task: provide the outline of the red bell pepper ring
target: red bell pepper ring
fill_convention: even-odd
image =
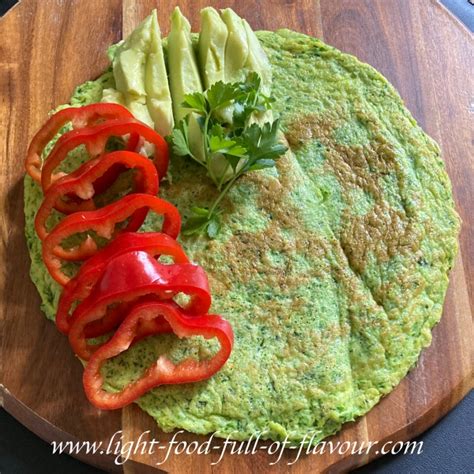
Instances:
[[[107,190],[116,180],[120,174],[124,171],[124,167],[120,165],[117,165],[112,167],[108,170],[100,177],[94,182],[94,189],[97,194],[101,193]],[[136,152],[138,148],[141,141],[139,136],[135,133],[129,135],[127,143],[124,151]],[[159,176],[158,179],[159,182]]]
[[[145,233],[126,232],[118,236],[99,252],[83,263],[76,276],[67,283],[63,290],[59,300],[56,316],[56,325],[63,334],[69,334],[71,313],[73,305],[86,299],[90,294],[94,286],[102,274],[109,261],[118,256],[133,251],[143,251],[156,258],[163,255],[172,257],[174,263],[189,263],[188,259],[180,245],[173,239],[166,234],[153,232]],[[84,330],[87,338],[97,337],[110,331],[114,327],[103,327],[95,328],[89,324]]]
[[[77,170],[53,183],[46,193],[42,204],[37,213],[35,220],[35,229],[40,239],[44,240],[48,234],[46,227],[47,220],[54,208],[66,214],[81,211],[91,211],[97,209],[93,199],[96,181],[105,175],[109,170],[118,165],[125,169],[134,169],[139,172],[134,175],[135,189],[131,192],[136,192],[156,195],[158,191],[158,175],[152,162],[138,153],[127,151],[116,151],[85,163]],[[127,227],[135,229],[139,228],[146,217],[147,209],[143,209],[136,212],[132,217]]]
[[[78,246],[68,249],[61,248],[61,242],[67,238],[79,233],[94,231],[100,236],[110,240],[114,237],[126,231],[125,229],[115,230],[116,224],[123,222],[137,211],[146,208],[164,217],[161,231],[171,237],[176,239],[180,231],[181,219],[178,209],[168,202],[157,197],[139,193],[126,196],[117,201],[97,210],[78,212],[65,217],[49,234],[43,241],[42,253],[44,263],[54,280],[64,286],[70,279],[61,269],[62,261],[78,261],[87,259],[99,251],[98,245],[90,235]],[[138,230],[128,227],[128,231]]]
[[[211,298],[206,274],[201,267],[193,264],[178,264],[166,265],[158,262],[146,252],[140,251],[135,251],[120,255],[109,261],[103,273],[90,294],[73,312],[69,335],[69,342],[75,353],[84,360],[88,360],[92,354],[101,344],[88,344],[85,329],[87,325],[93,323],[110,327],[110,317],[115,325],[118,321],[116,313],[111,317],[108,312],[109,306],[113,308],[120,304],[135,302],[143,297],[152,295],[162,300],[172,300],[177,294],[183,294],[190,297],[189,301],[183,309],[188,315],[206,314],[211,304]]]
[[[107,120],[126,118],[133,119],[133,115],[124,107],[118,104],[108,103],[97,103],[79,107],[71,107],[60,110],[51,116],[47,121],[38,131],[33,138],[28,149],[25,164],[26,171],[36,182],[41,183],[41,175],[42,161],[41,156],[46,146],[59,132],[64,125],[71,122],[73,130],[96,125]],[[137,136],[130,136],[128,145],[133,149],[137,146],[138,140]]]
[[[132,134],[136,134],[148,142],[155,146],[154,161],[160,180],[166,175],[168,164],[168,146],[165,140],[160,135],[147,125],[135,119],[128,119],[121,119],[111,120],[93,127],[69,131],[61,136],[44,162],[41,174],[41,185],[45,193],[52,183],[61,177],[63,173],[54,173],[56,169],[67,156],[69,152],[81,145],[85,145],[92,159],[104,153],[107,142],[111,137]]]
[[[103,345],[93,354],[85,368],[83,376],[83,384],[86,395],[89,400],[95,407],[105,410],[117,409],[128,405],[153,388],[168,384],[181,384],[195,382],[207,379],[219,371],[229,358],[233,345],[233,333],[231,325],[219,315],[187,316],[171,304],[152,300],[137,303],[108,342]],[[101,373],[101,368],[106,361],[126,351],[137,339],[142,337],[140,326],[144,322],[152,322],[158,319],[158,323],[164,318],[169,324],[173,333],[182,338],[201,336],[207,339],[217,338],[220,344],[220,350],[210,359],[200,361],[192,358],[188,358],[176,364],[165,355],[161,355],[143,374],[138,380],[131,382],[118,393],[109,393],[102,389],[103,377]]]

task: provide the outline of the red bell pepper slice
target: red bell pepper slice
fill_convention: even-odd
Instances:
[[[71,122],[73,130],[93,126],[110,119],[133,119],[133,115],[124,107],[118,104],[108,103],[97,103],[79,107],[69,107],[61,110],[52,115],[42,127],[38,131],[33,138],[28,149],[25,164],[26,171],[36,182],[41,183],[41,175],[42,161],[41,156],[46,146],[59,132],[64,125]],[[135,149],[138,142],[138,136],[130,136],[129,143],[129,149]]]
[[[62,261],[78,261],[87,259],[99,251],[98,245],[90,235],[78,246],[68,249],[61,247],[61,241],[78,233],[93,231],[99,236],[110,240],[117,235],[124,232],[138,230],[132,228],[115,230],[116,224],[123,222],[137,211],[146,208],[163,216],[162,232],[175,239],[179,233],[181,225],[181,218],[178,209],[168,202],[157,197],[139,193],[126,196],[117,201],[97,210],[78,212],[65,217],[49,234],[43,241],[43,260],[51,276],[59,283],[64,286],[70,279],[61,269]]]
[[[134,175],[135,189],[131,192],[136,192],[156,195],[159,187],[156,169],[150,160],[137,153],[128,151],[116,151],[85,163],[77,170],[53,183],[46,193],[42,204],[37,213],[35,220],[35,229],[40,239],[44,240],[48,234],[46,227],[47,221],[54,207],[65,214],[81,211],[89,211],[97,209],[93,199],[95,192],[95,183],[109,171],[118,165],[124,169],[134,169],[139,172]],[[135,229],[139,228],[146,217],[147,209],[143,209],[136,212],[132,217],[127,227]]]
[[[144,251],[153,257],[166,256],[172,257],[174,263],[189,263],[188,259],[180,245],[173,239],[166,234],[153,232],[145,233],[126,232],[118,236],[99,252],[83,263],[76,276],[67,283],[63,290],[59,300],[56,316],[56,325],[63,334],[69,334],[71,311],[73,305],[86,299],[90,294],[95,284],[102,274],[108,262],[119,255],[133,251]],[[96,331],[93,325],[88,325],[85,329],[86,337],[90,338],[100,336],[114,328],[101,326]]]
[[[166,142],[160,135],[147,125],[135,119],[114,119],[92,127],[69,131],[61,136],[44,162],[41,174],[41,182],[44,193],[49,188],[52,183],[61,177],[63,173],[54,173],[56,169],[66,157],[69,152],[81,145],[85,145],[91,158],[96,157],[104,153],[107,142],[111,137],[131,134],[135,134],[155,146],[154,161],[160,180],[166,175],[168,164],[168,147]]]
[[[88,399],[95,407],[105,410],[117,409],[128,405],[153,388],[167,384],[180,384],[201,381],[209,378],[222,368],[228,359],[232,350],[233,342],[233,332],[229,323],[219,315],[187,316],[171,304],[153,300],[149,300],[136,304],[108,342],[103,345],[93,354],[85,368],[83,379],[84,390]],[[109,393],[102,389],[103,377],[101,373],[101,368],[106,361],[124,352],[139,338],[143,337],[141,324],[158,321],[159,325],[163,318],[169,323],[172,331],[180,338],[188,338],[194,336],[202,336],[207,339],[217,338],[220,344],[220,350],[210,359],[200,361],[192,358],[188,358],[176,364],[165,355],[161,355],[143,374],[138,380],[131,382],[118,393]],[[164,332],[157,328],[156,333]],[[154,333],[148,329],[148,334]]]
[[[90,294],[73,312],[69,335],[69,341],[75,353],[84,360],[88,360],[91,355],[101,344],[88,344],[85,329],[88,324],[93,323],[110,327],[110,317],[116,324],[118,317],[115,313],[111,316],[107,310],[121,304],[132,303],[145,296],[152,295],[162,300],[171,300],[180,293],[190,296],[189,301],[183,310],[188,314],[193,315],[207,313],[210,307],[211,299],[206,273],[201,267],[193,264],[179,264],[165,265],[158,262],[146,252],[140,251],[135,251],[120,255],[109,261],[103,273]]]

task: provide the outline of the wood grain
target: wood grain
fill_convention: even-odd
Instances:
[[[141,433],[149,430],[148,438],[166,441],[170,436],[159,431],[151,418],[132,405],[121,412],[103,413],[91,407],[83,395],[80,363],[73,357],[67,342],[41,314],[38,295],[28,277],[29,263],[24,237],[22,162],[29,139],[53,107],[68,100],[76,85],[99,74],[107,64],[106,47],[130,32],[153,8],[158,8],[163,34],[170,28],[165,20],[177,2],[197,30],[200,8],[210,4],[217,7],[229,6],[247,18],[254,29],[290,28],[314,35],[376,67],[393,83],[422,127],[440,143],[453,186],[456,203],[464,222],[460,240],[460,253],[453,271],[441,323],[433,330],[433,344],[423,352],[417,366],[392,393],[363,418],[346,426],[334,439],[344,441],[393,441],[410,439],[432,425],[460,400],[472,386],[473,356],[472,352],[474,279],[473,212],[474,152],[474,61],[472,35],[436,2],[324,0],[210,1],[175,2],[161,1],[103,0],[99,1],[24,0],[0,21],[2,40],[0,44],[0,108],[1,256],[4,263],[0,271],[2,298],[0,373],[2,405],[28,427],[47,440],[75,439],[107,442],[116,431],[123,430],[123,443],[138,439]],[[161,467],[171,472],[341,472],[367,462],[375,456],[308,456],[289,468],[286,463],[295,457],[289,451],[278,465],[269,468],[269,457],[261,452],[255,456],[228,456],[216,467],[210,464],[218,459],[218,452],[208,456],[175,456]],[[162,456],[136,454],[123,469],[128,472],[148,472]],[[84,459],[103,468],[121,470],[110,457],[88,455]],[[178,439],[204,441],[208,438],[186,434]]]

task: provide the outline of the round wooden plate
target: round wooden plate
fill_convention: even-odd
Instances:
[[[0,121],[2,210],[0,214],[2,237],[2,336],[0,400],[7,411],[47,441],[74,440],[102,441],[107,444],[112,436],[123,445],[148,431],[142,438],[169,441],[172,435],[160,432],[151,418],[134,406],[112,413],[95,410],[84,398],[81,380],[82,366],[71,353],[67,340],[41,315],[39,298],[29,278],[29,260],[24,237],[23,198],[23,160],[28,142],[34,131],[45,119],[49,110],[67,101],[76,85],[99,74],[107,65],[106,48],[126,35],[154,8],[158,8],[160,18],[167,19],[176,2],[149,0],[66,1],[62,0],[24,0],[0,20],[2,39],[0,47]],[[473,72],[472,37],[436,0],[409,3],[403,0],[360,2],[325,0],[214,1],[179,1],[184,13],[197,28],[199,9],[210,3],[216,7],[230,6],[249,20],[254,29],[275,29],[286,27],[317,36],[375,66],[393,83],[422,127],[440,143],[453,185],[456,202],[464,223],[460,243],[460,253],[452,273],[442,321],[433,331],[433,344],[422,353],[418,364],[396,389],[363,418],[346,426],[332,441],[394,441],[410,439],[432,425],[459,401],[472,386],[473,357],[472,350],[473,332],[472,311],[474,252],[469,233],[472,228],[473,181],[473,100],[466,85]],[[210,455],[173,455],[160,468],[173,472],[299,472],[343,471],[365,463],[382,453],[374,449],[369,455],[331,454],[305,456],[295,464],[288,466],[296,454],[288,450],[279,464],[269,465],[275,459],[262,451],[254,455],[228,455],[215,467],[221,452],[216,450]],[[155,455],[141,454],[138,449],[124,466],[114,465],[114,456],[80,453],[75,456],[109,471],[144,472],[155,470],[165,454],[159,450]],[[205,441],[209,438],[183,434],[177,439]],[[162,21],[165,35],[168,26]]]

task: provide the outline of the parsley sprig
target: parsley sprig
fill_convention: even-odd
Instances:
[[[189,110],[189,114],[175,126],[170,139],[174,153],[179,156],[189,156],[206,168],[209,176],[215,184],[220,193],[210,207],[192,207],[192,216],[188,220],[182,232],[186,235],[206,233],[209,238],[215,238],[220,231],[219,206],[222,200],[235,183],[244,173],[275,167],[275,161],[288,149],[278,141],[279,121],[259,123],[269,110],[274,99],[261,93],[261,80],[257,73],[251,72],[243,82],[225,83],[220,81],[214,84],[204,93],[195,93],[186,95],[182,106]]]

